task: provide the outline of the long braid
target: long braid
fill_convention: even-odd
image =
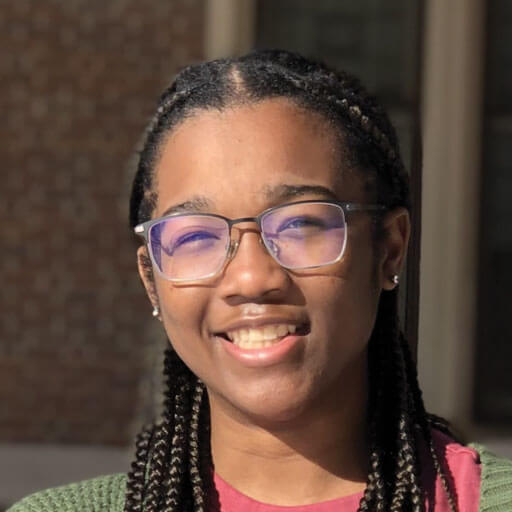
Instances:
[[[199,422],[199,468],[203,484],[203,491],[205,495],[207,503],[206,510],[214,512],[220,510],[220,503],[218,493],[214,483],[214,468],[211,451],[211,436],[210,409],[206,391],[203,396],[203,403],[200,411]]]
[[[149,449],[153,433],[154,427],[151,425],[143,428],[137,436],[136,441],[135,461],[132,463],[131,470],[128,475],[126,492],[125,511],[142,511],[142,504],[145,485],[144,484],[147,470],[149,454]]]
[[[277,97],[289,98],[299,106],[319,114],[339,128],[341,145],[367,182],[377,202],[384,204],[390,209],[400,206],[410,208],[408,178],[401,159],[396,134],[383,108],[371,97],[353,76],[333,71],[324,65],[285,51],[263,51],[232,59],[225,59],[187,68],[180,73],[173,84],[161,97],[157,111],[149,125],[134,182],[130,206],[130,222],[133,226],[150,218],[157,202],[153,185],[154,162],[163,139],[178,124],[198,110],[221,109],[228,105]],[[396,512],[401,511],[423,512],[424,498],[419,480],[420,468],[418,445],[426,442],[433,465],[445,488],[452,512],[456,512],[455,495],[432,439],[431,428],[446,424],[426,414],[417,380],[416,370],[407,345],[399,329],[397,314],[397,291],[382,293],[375,326],[369,343],[368,360],[369,388],[367,423],[369,450],[369,471],[367,485],[358,511]],[[138,437],[136,458],[128,479],[125,511],[158,510],[188,512],[203,512],[215,503],[209,433],[209,414],[203,386],[170,348],[166,357],[165,371],[168,379],[165,407],[162,422]],[[380,234],[377,221],[376,239]]]
[[[365,492],[359,506],[359,511],[364,512],[372,510],[385,511],[388,497],[384,471],[384,456],[383,443],[384,431],[379,427],[385,387],[379,384],[385,382],[386,371],[385,367],[387,358],[386,353],[383,349],[384,345],[381,341],[386,335],[386,318],[383,298],[377,314],[375,326],[369,343],[368,374],[372,376],[369,383],[368,418],[368,437],[370,452],[369,460],[370,465]]]
[[[424,501],[418,480],[417,441],[415,437],[414,417],[408,413],[412,406],[408,389],[406,364],[401,351],[396,302],[396,291],[383,293],[375,326],[369,348],[369,374],[374,376],[370,379],[369,402],[369,415],[370,469],[367,488],[358,510],[423,511]],[[387,482],[380,487],[379,497],[377,497],[377,482]],[[388,418],[387,428],[383,428],[383,414]],[[380,427],[377,434],[373,433]]]
[[[415,436],[414,417],[411,413],[412,405],[408,388],[405,364],[402,349],[400,345],[398,328],[396,329],[393,344],[394,357],[393,358],[398,386],[399,405],[400,409],[399,414],[397,445],[397,479],[395,491],[390,509],[393,512],[403,511],[406,503],[413,512],[419,512],[424,510],[424,500],[418,482],[419,478],[418,473],[417,440]]]
[[[201,411],[204,394],[204,386],[201,382],[197,381],[193,392],[192,403],[192,412],[190,420],[189,443],[189,473],[192,490],[194,505],[194,512],[205,512],[206,508],[206,499],[203,478],[203,472],[201,468],[201,448],[200,443],[205,441],[199,437]]]
[[[125,512],[140,510],[156,510],[159,492],[164,478],[165,470],[160,469],[166,467],[167,459],[167,451],[165,446],[168,441],[168,434],[172,427],[171,412],[174,408],[174,396],[175,380],[168,374],[167,383],[167,389],[165,395],[163,417],[161,422],[149,428],[145,428],[137,438],[137,447],[143,442],[141,449],[137,448],[136,460],[132,465],[132,471],[128,474],[127,489],[127,498],[125,502]],[[165,369],[171,367],[170,354],[166,351],[165,362]]]
[[[394,432],[396,457],[394,463],[395,480],[391,496],[390,511],[397,512],[406,509],[415,512],[423,511],[424,506],[418,482],[418,471],[416,441],[413,424],[414,418],[410,413],[411,409],[405,368],[403,356],[399,342],[400,333],[397,312],[397,290],[385,295],[388,304],[386,316],[389,324],[389,338],[386,345],[391,354],[389,367],[392,378],[388,377],[390,397],[395,397],[396,410],[394,414],[396,431]]]
[[[449,484],[446,468],[444,468],[436,451],[432,437],[431,428],[434,427],[451,436],[453,435],[446,421],[441,418],[426,413],[420,388],[418,382],[416,366],[413,362],[408,343],[402,335],[400,340],[408,374],[408,382],[417,412],[417,421],[423,435],[424,441],[427,445],[437,475],[439,476],[449,504],[451,512],[457,512],[458,508],[457,506],[456,493],[454,486]]]
[[[176,411],[178,404],[182,399],[182,388],[185,377],[185,370],[181,362],[172,350],[166,349],[164,361],[164,371],[167,387],[165,395],[163,417],[161,422],[156,425],[148,478],[148,483],[145,501],[145,510],[150,512],[159,510],[162,492],[166,486],[166,482],[169,478],[169,466],[172,455],[169,448],[171,438],[176,428]]]
[[[168,477],[165,483],[165,512],[180,512],[184,510],[184,493],[182,492],[185,486],[184,475],[186,474],[188,462],[188,431],[190,427],[190,406],[191,376],[190,372],[180,360],[181,371],[177,377],[177,384],[176,397],[174,411],[174,428],[171,437],[171,441],[169,449]],[[173,353],[174,357],[179,358],[171,349],[167,349],[168,353]]]

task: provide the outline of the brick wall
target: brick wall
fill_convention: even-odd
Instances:
[[[150,307],[136,273],[134,240],[127,226],[130,165],[134,149],[159,93],[178,68],[202,58],[203,0],[17,0],[0,4],[0,162],[0,277],[0,442],[19,441],[124,444],[131,442],[136,415],[141,412],[141,389],[147,389],[147,361],[155,339]]]

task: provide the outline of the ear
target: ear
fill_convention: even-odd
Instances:
[[[137,251],[138,271],[147,293],[149,300],[154,308],[159,306],[159,302],[154,279],[152,264],[146,246],[144,245],[139,247]]]
[[[392,277],[400,274],[406,257],[411,228],[409,212],[404,208],[396,208],[386,214],[382,222],[382,226],[384,234],[380,243],[380,256],[379,265],[380,285],[383,290],[391,290],[397,286]]]

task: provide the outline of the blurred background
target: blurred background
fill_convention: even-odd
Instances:
[[[420,378],[428,409],[449,419],[468,439],[484,442],[501,454],[512,456],[512,300],[512,107],[512,2],[505,0],[205,0],[0,0],[0,159],[2,163],[0,191],[0,509],[32,491],[106,473],[127,470],[132,456],[134,434],[158,409],[164,335],[153,319],[136,271],[135,242],[127,225],[128,196],[137,144],[159,94],[179,68],[209,58],[239,54],[256,47],[280,47],[300,51],[357,74],[388,109],[400,135],[404,159],[413,177],[415,233],[402,289],[402,316],[411,342],[417,349]]]

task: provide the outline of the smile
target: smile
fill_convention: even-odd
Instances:
[[[233,342],[237,346],[246,349],[269,347],[277,343],[283,338],[290,334],[294,334],[297,330],[297,326],[292,324],[276,324],[272,325],[268,325],[257,328],[243,328],[226,332],[225,334],[229,341]]]

